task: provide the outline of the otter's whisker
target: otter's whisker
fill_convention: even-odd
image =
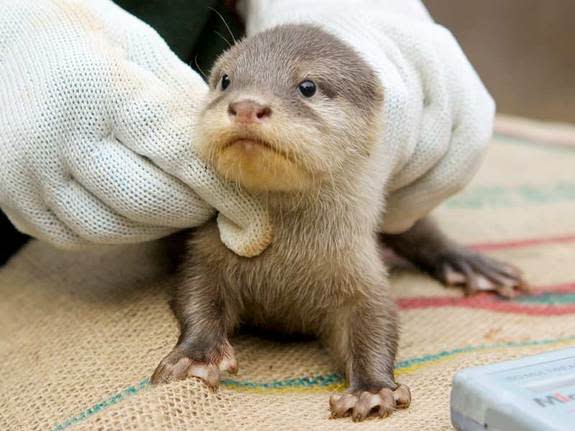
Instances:
[[[216,9],[212,7],[209,8],[209,9],[216,13],[221,20],[223,22],[231,37],[234,42],[234,44],[238,42],[237,41],[235,38],[235,37],[228,24],[220,12]]]
[[[208,78],[208,77],[204,72],[199,65],[198,61],[197,60],[197,54],[194,58],[194,62],[196,67],[200,73],[204,78],[207,82]]]
[[[232,45],[232,43],[227,40],[222,34],[217,31],[214,30],[214,34],[215,32],[221,39],[227,43],[228,47],[231,47]]]

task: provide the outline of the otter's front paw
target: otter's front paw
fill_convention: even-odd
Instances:
[[[179,380],[183,380],[189,377],[195,377],[201,379],[213,390],[217,389],[220,381],[220,371],[227,371],[233,374],[237,373],[237,364],[232,346],[226,342],[221,348],[209,353],[194,350],[194,346],[184,347],[181,345],[176,346],[160,363],[152,376],[151,380],[152,384],[166,383],[172,381]]]
[[[331,418],[338,418],[352,416],[353,421],[361,421],[373,414],[383,418],[388,416],[397,409],[403,409],[409,407],[411,400],[411,396],[409,388],[405,385],[400,385],[394,390],[387,388],[383,388],[378,391],[355,390],[351,389],[343,394],[335,394],[331,396],[330,401]]]

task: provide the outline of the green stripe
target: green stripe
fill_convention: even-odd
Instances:
[[[477,352],[488,350],[506,348],[515,348],[541,346],[562,342],[575,341],[575,334],[574,336],[562,337],[563,338],[522,341],[493,344],[484,344],[473,346],[469,346],[441,352],[401,361],[396,365],[396,369],[407,368],[411,366],[446,358],[457,354]]]
[[[495,344],[483,344],[475,346],[469,346],[399,361],[396,365],[396,370],[399,370],[446,358],[461,353],[469,353],[487,350],[505,348],[515,348],[539,346],[543,346],[562,342],[575,341],[575,335],[561,338],[536,340]],[[342,376],[336,373],[311,377],[295,378],[266,382],[256,382],[232,380],[225,380],[221,383],[228,387],[254,388],[273,389],[291,387],[308,387],[327,386],[334,383],[339,383],[343,381]],[[98,403],[79,414],[55,426],[51,431],[60,431],[84,420],[110,407],[131,396],[135,395],[150,385],[149,379],[145,379],[136,385],[127,388],[107,399]]]
[[[53,431],[60,431],[86,419],[91,416],[98,413],[111,406],[112,406],[129,397],[136,394],[149,385],[149,378],[146,378],[136,385],[127,388],[109,398],[90,407],[78,415],[71,418],[52,428]]]
[[[511,207],[522,207],[528,205],[534,206],[565,202],[575,202],[575,181],[561,181],[551,185],[521,185],[513,187],[491,186],[472,186],[468,188],[462,193],[453,197],[446,201],[446,207],[456,209],[510,208]]]
[[[575,293],[561,294],[557,294],[550,293],[534,296],[523,296],[514,298],[514,302],[525,303],[529,304],[560,305],[566,305],[575,303]]]
[[[333,374],[323,375],[313,377],[293,378],[268,382],[258,383],[246,381],[242,381],[227,379],[221,381],[223,385],[234,388],[250,388],[273,389],[277,389],[293,387],[317,387],[328,386],[336,383],[340,383],[344,380],[341,375],[337,373],[331,373]]]
[[[446,208],[459,209],[510,208],[528,206],[538,206],[556,203],[569,202],[575,202],[575,180],[563,180],[553,184],[539,185],[525,184],[512,187],[496,186],[469,186],[461,193],[449,199],[445,203]],[[546,150],[565,152],[575,156],[575,148],[570,147],[514,138],[496,133],[495,137],[497,143],[537,147]]]

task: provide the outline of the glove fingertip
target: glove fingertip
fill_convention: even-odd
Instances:
[[[259,255],[271,244],[273,237],[273,231],[271,224],[267,218],[262,219],[257,223],[253,223],[245,229],[234,223],[221,213],[218,216],[217,221],[220,233],[220,239],[229,249],[240,256],[247,257],[254,257]]]

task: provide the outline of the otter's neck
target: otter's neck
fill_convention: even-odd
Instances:
[[[312,189],[302,192],[267,192],[262,197],[266,203],[274,224],[278,228],[288,229],[293,232],[301,231],[309,233],[316,231],[321,234],[332,236],[336,234],[340,237],[342,232],[346,232],[350,234],[369,234],[375,231],[381,214],[383,210],[383,187],[378,186],[372,175],[368,175],[367,171],[353,178],[349,175],[339,175],[331,182],[322,182]]]

